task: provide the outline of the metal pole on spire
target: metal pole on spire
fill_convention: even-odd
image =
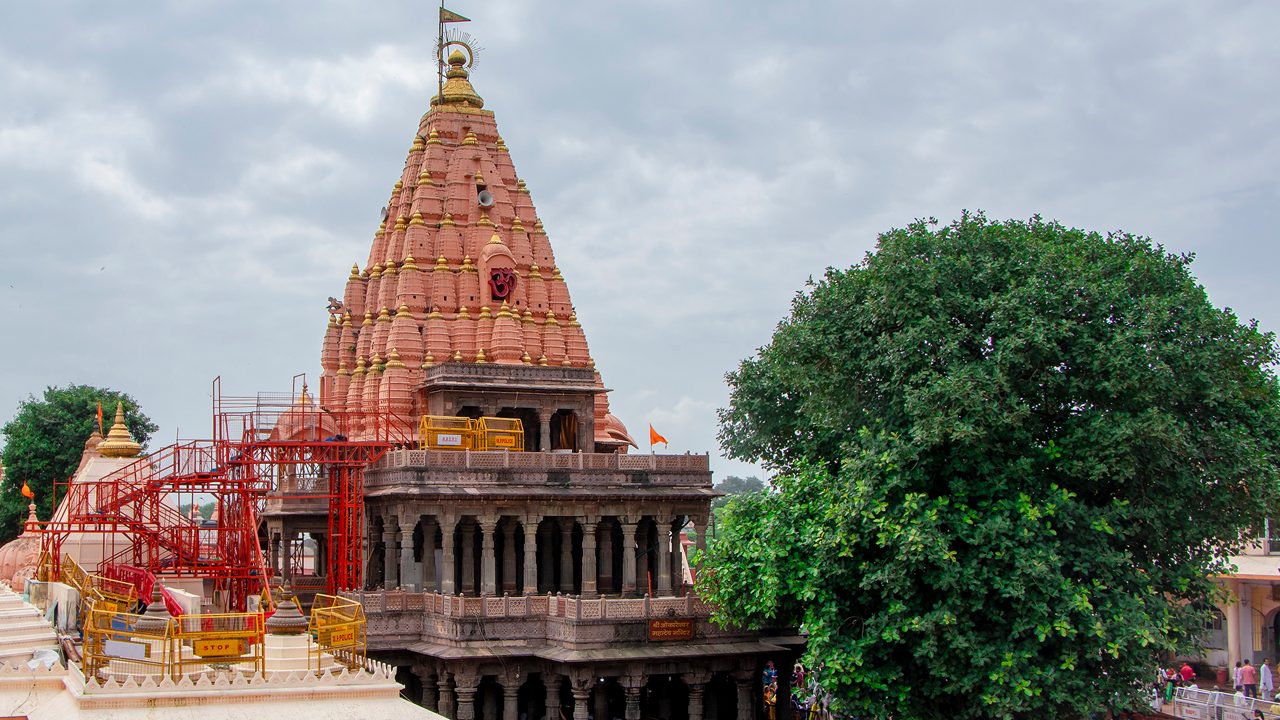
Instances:
[[[438,82],[438,92],[437,96],[439,104],[443,104],[443,85],[444,73],[443,69],[444,61],[443,55],[445,16],[444,0],[441,0],[438,16],[438,38],[436,52],[435,51],[436,58]]]

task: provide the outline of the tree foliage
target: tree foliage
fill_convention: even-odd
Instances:
[[[764,482],[755,476],[742,477],[730,475],[720,482],[714,485],[714,490],[725,494],[721,497],[717,498],[712,502],[713,509],[718,509],[726,504],[731,497],[738,495],[757,492],[764,490],[766,486]]]
[[[5,468],[4,483],[0,490],[0,542],[4,542],[20,533],[27,514],[28,500],[19,493],[24,480],[36,494],[37,512],[42,519],[49,519],[52,509],[53,483],[67,480],[77,467],[87,439],[96,426],[97,403],[101,401],[104,415],[104,430],[109,430],[117,402],[123,403],[126,423],[134,439],[144,445],[158,428],[139,408],[136,402],[126,393],[84,385],[71,385],[64,387],[47,387],[40,399],[31,396],[20,404],[16,413],[0,430],[6,440],[0,458]]]
[[[721,443],[730,455],[780,471],[772,491],[730,501],[704,568],[703,592],[715,603],[721,623],[802,623],[809,633],[808,662],[825,664],[824,682],[846,708],[868,717],[1081,717],[1114,702],[1131,701],[1161,654],[1193,647],[1217,574],[1280,498],[1276,460],[1280,435],[1274,337],[1212,304],[1191,274],[1189,256],[1172,256],[1146,239],[1122,233],[1100,235],[1034,219],[996,223],[969,213],[946,228],[928,220],[885,233],[862,263],[809,284],[767,345],[730,375],[731,403],[721,413]]]

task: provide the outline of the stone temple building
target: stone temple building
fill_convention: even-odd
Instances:
[[[366,606],[371,654],[397,666],[412,698],[450,718],[496,720],[642,718],[749,720],[760,711],[760,669],[767,658],[785,667],[801,641],[792,631],[758,632],[717,627],[682,571],[679,533],[692,525],[702,549],[714,496],[707,455],[627,454],[634,441],[609,408],[607,396],[546,233],[494,120],[470,82],[468,48],[463,44],[449,55],[447,81],[420,122],[364,267],[352,267],[341,301],[332,298],[330,323],[323,343],[319,406],[331,412],[385,409],[413,424],[421,415],[518,418],[524,427],[523,447],[497,451],[395,449],[365,475],[365,592],[355,594]],[[266,516],[275,568],[298,586],[325,568],[296,561],[308,543],[324,543],[325,506],[288,484],[268,500]]]

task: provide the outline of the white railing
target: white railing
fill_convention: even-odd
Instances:
[[[1261,710],[1268,718],[1280,713],[1280,704],[1269,700],[1248,698],[1241,694],[1202,690],[1194,687],[1182,687],[1176,689],[1175,704],[1175,711],[1178,717],[1196,720],[1234,720],[1238,718],[1253,718],[1255,710]]]

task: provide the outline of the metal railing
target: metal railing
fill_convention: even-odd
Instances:
[[[1181,687],[1176,689],[1175,702],[1175,711],[1178,717],[1196,720],[1239,720],[1253,718],[1255,710],[1261,710],[1268,718],[1280,713],[1280,704],[1270,700],[1250,698],[1240,694],[1204,690],[1194,687]]]
[[[328,654],[351,670],[364,667],[366,660],[366,621],[362,604],[345,597],[320,594],[314,598],[308,630],[315,644],[309,645],[308,660],[309,668],[317,672],[323,669],[322,664],[323,655]]]

